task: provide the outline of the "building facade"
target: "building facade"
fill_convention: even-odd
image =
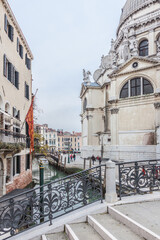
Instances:
[[[51,152],[52,152],[56,151],[57,143],[57,134],[56,130],[53,129],[48,127],[48,124],[44,124],[40,125],[41,124],[35,124],[35,132],[39,133],[42,137],[42,140],[41,145],[46,145],[48,146],[48,150]]]
[[[63,130],[57,130],[57,134],[58,142],[57,140],[58,146],[57,150],[60,151],[72,151],[79,152],[81,151],[81,147],[82,143],[81,133],[77,132],[71,132],[73,133],[67,132],[63,132]]]
[[[29,153],[29,148],[28,127],[25,121],[26,116],[30,106],[32,97],[32,85],[31,62],[33,60],[33,56],[25,38],[7,1],[8,0],[0,0],[0,43],[1,47],[0,56],[0,73],[1,77],[0,84],[0,196],[13,190],[19,188],[23,188],[29,184],[32,180],[31,161]]]
[[[84,70],[83,75],[84,76],[80,96],[82,104],[81,111],[82,135],[82,156],[87,157],[93,154],[119,161],[127,161],[149,159],[155,159],[160,157],[160,152],[159,148],[160,140],[160,83],[159,77],[160,69],[160,2],[157,0],[127,0],[123,8],[118,27],[116,39],[111,41],[111,48],[107,56],[102,56],[100,68],[94,72],[92,81],[91,73]]]

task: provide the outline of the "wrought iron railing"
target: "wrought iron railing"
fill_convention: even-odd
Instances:
[[[102,165],[81,172],[50,183],[18,195],[11,198],[0,201],[0,236],[3,235],[5,240],[9,234],[9,237],[31,228],[48,221],[52,224],[52,220],[67,213],[92,203],[98,201],[103,201],[102,186]]]
[[[131,162],[121,163],[117,163],[119,175],[119,180],[117,186],[120,200],[122,196],[127,196],[135,194],[141,194],[148,193],[154,191],[160,190],[160,160],[146,160],[142,161]]]

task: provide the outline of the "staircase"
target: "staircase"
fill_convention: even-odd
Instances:
[[[129,217],[116,209],[116,207],[107,206],[109,207],[106,213],[97,214],[93,215],[88,215],[85,222],[81,222],[68,224],[65,224],[64,230],[63,232],[53,233],[42,235],[41,239],[44,240],[103,240],[101,239],[110,240],[143,240],[141,239],[148,240],[160,240],[160,235],[158,235]]]

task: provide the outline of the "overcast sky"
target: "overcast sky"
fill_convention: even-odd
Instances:
[[[38,107],[42,110],[39,116],[39,124],[48,123],[50,128],[59,129],[63,129],[69,131],[81,131],[80,117],[81,109],[81,103],[79,98],[82,80],[83,80],[82,69],[90,70],[93,73],[99,67],[101,56],[107,54],[110,48],[111,39],[115,37],[118,24],[122,8],[126,0],[47,0],[8,0],[13,11],[34,55],[34,60],[32,66],[33,80],[33,93],[38,87],[37,100]]]

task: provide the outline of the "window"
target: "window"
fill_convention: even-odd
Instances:
[[[144,40],[140,42],[139,47],[139,56],[148,56],[148,40]]]
[[[138,78],[134,78],[136,79],[132,79],[130,82],[131,90],[131,96],[136,96],[141,95],[141,87],[140,80],[142,79]]]
[[[28,57],[26,52],[25,59],[25,63],[28,69],[30,70],[31,68],[31,61]]]
[[[29,86],[25,81],[25,96],[29,101]]]
[[[7,17],[6,13],[4,16],[4,27],[5,31],[12,42],[14,39],[14,27],[13,29],[12,25],[9,24]]]
[[[127,82],[122,89],[120,94],[120,98],[127,98],[128,96],[128,82]]]
[[[13,109],[13,117],[17,119],[20,119],[20,110],[17,110],[14,106]]]
[[[151,84],[148,80],[144,79],[143,80],[143,94],[149,94],[153,93],[153,88]]]
[[[10,109],[10,107],[9,103],[6,103],[5,106],[5,112],[8,113],[9,113]]]
[[[3,66],[4,70],[3,68],[3,73],[6,78],[18,89],[19,89],[19,72],[15,70],[15,68],[12,63],[8,60],[5,54],[4,53],[4,58],[3,62],[4,60]]]
[[[30,169],[30,154],[27,154],[26,157],[26,170]]]
[[[123,98],[137,96],[149,94],[153,93],[154,91],[152,84],[146,79],[141,77],[137,78],[135,78],[128,81],[123,87],[120,93],[120,98]]]
[[[19,156],[15,156],[17,157],[13,157],[13,176],[17,175],[15,174],[20,174],[21,170],[21,157]]]
[[[87,99],[85,97],[83,105],[83,112],[87,111],[86,110],[87,104]]]
[[[17,39],[17,51],[22,59],[23,59],[23,46],[20,44],[19,39],[18,37]]]

